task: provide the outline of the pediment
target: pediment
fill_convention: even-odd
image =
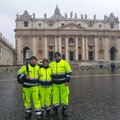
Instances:
[[[28,11],[25,10],[23,14],[17,17],[18,19],[23,20],[29,21],[32,17],[33,16],[29,15]]]
[[[65,30],[63,29],[70,30],[68,29],[72,30],[70,29],[79,30],[84,30],[85,28],[81,26],[79,26],[79,25],[72,22],[71,23],[65,24],[65,25],[58,28],[59,30],[63,30],[61,29]]]

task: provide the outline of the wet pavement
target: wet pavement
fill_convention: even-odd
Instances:
[[[70,101],[68,109],[69,117],[67,118],[62,118],[61,115],[61,107],[59,110],[59,116],[56,118],[46,118],[43,120],[120,120],[120,74],[116,73],[101,74],[97,74],[91,75],[93,74],[80,75],[79,71],[72,74],[74,75],[73,76],[71,81],[70,90]],[[21,85],[18,84],[16,80],[16,76],[15,75],[7,74],[9,75],[4,74],[0,75],[0,120],[24,120],[24,110],[22,98],[22,90]],[[33,112],[31,120],[35,120],[34,110]]]

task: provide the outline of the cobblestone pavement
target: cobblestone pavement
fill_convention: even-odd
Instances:
[[[61,107],[59,113],[59,117],[55,118],[46,118],[43,120],[120,120],[120,75],[118,74],[113,74],[111,75],[104,75],[88,76],[90,75],[85,76],[81,76],[73,77],[71,81],[70,90],[70,101],[68,109],[69,117],[66,119],[61,117]],[[9,75],[11,74],[7,75],[0,75],[0,120],[24,120],[24,110],[22,98],[22,89],[15,79],[17,77],[14,75]],[[33,111],[32,119],[30,120],[35,120],[35,116]]]

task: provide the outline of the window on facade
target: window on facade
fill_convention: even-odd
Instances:
[[[112,22],[110,25],[110,28],[114,28],[114,24]]]
[[[48,44],[49,45],[54,45],[55,43],[54,37],[50,36],[52,37],[48,37],[48,42],[47,40]]]
[[[80,60],[82,60],[82,57],[80,53],[78,56],[79,61]]]
[[[65,38],[63,37],[62,39],[61,37],[62,49],[66,48],[65,47]]]
[[[116,40],[114,36],[113,35],[110,39],[110,44],[115,45],[116,41],[115,43]]]
[[[91,49],[94,47],[89,47]]]
[[[74,39],[72,38],[69,39],[69,44],[73,44],[74,43]]]
[[[41,23],[39,23],[38,26],[41,27]]]
[[[23,41],[23,45],[28,45],[29,41],[28,39],[24,39]]]
[[[26,21],[24,21],[24,27],[28,27],[28,22]]]
[[[80,38],[82,37],[78,38],[78,44],[82,44],[82,38]]]
[[[100,23],[99,28],[102,28],[102,25]]]
[[[92,27],[92,25],[89,25],[89,27]]]
[[[79,47],[77,48],[81,49],[81,47]]]
[[[70,52],[70,60],[74,60],[74,52]]]
[[[53,61],[53,52],[49,52],[48,54],[49,56],[49,60],[52,61]]]
[[[51,47],[50,45],[49,49],[53,49],[52,45]]]
[[[23,40],[21,41],[24,43],[22,43],[24,46],[29,44],[29,36],[25,35],[27,36],[23,36]]]
[[[94,36],[88,36],[88,45],[94,45],[94,40],[95,40]]]
[[[65,59],[65,55],[62,55],[62,59],[66,60]]]
[[[53,24],[51,23],[49,23],[49,27],[53,27]]]
[[[61,26],[64,26],[66,24],[62,23]]]
[[[78,26],[81,26],[81,24],[78,24]]]
[[[93,21],[89,21],[88,24],[89,27],[93,27],[94,22]]]

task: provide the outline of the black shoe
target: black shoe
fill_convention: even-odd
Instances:
[[[68,117],[68,115],[65,111],[63,112],[62,113],[62,117]]]
[[[25,118],[26,119],[30,119],[31,117],[31,113],[26,113]]]
[[[41,117],[43,118],[44,117],[43,112],[42,110],[41,112]]]
[[[43,116],[42,118],[42,115],[37,115],[36,118],[36,120],[42,120]]]
[[[50,116],[51,114],[50,115],[50,110],[46,110],[46,116]]]

